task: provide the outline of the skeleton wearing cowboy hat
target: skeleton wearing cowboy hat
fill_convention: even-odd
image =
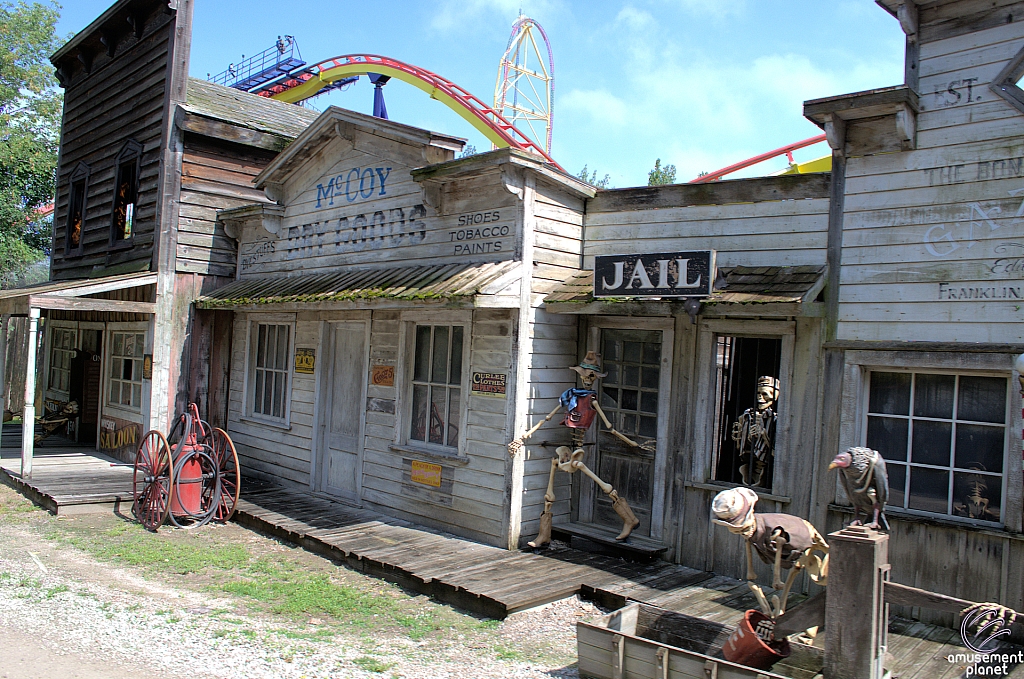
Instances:
[[[712,522],[724,526],[732,533],[742,536],[745,541],[747,564],[747,581],[764,613],[773,619],[784,613],[789,593],[798,572],[806,567],[813,581],[824,587],[827,583],[829,546],[815,528],[802,518],[786,514],[754,514],[754,507],[759,497],[750,488],[741,487],[721,491],[712,501]],[[773,566],[773,589],[782,591],[782,596],[773,595],[771,607],[760,586],[756,583],[757,575],[753,567],[753,554],[755,550],[763,562]],[[790,573],[785,582],[781,581],[781,569],[788,569]],[[823,552],[824,558],[818,556],[815,551]]]
[[[609,433],[631,447],[636,448],[646,447],[630,439],[612,427],[611,423],[597,402],[597,392],[592,389],[596,379],[605,377],[606,373],[600,373],[599,356],[593,351],[588,351],[582,362],[569,368],[579,375],[584,389],[570,388],[561,394],[558,406],[533,427],[509,443],[508,448],[510,455],[515,456],[522,448],[525,440],[532,436],[546,422],[550,421],[563,407],[567,411],[561,423],[572,430],[572,446],[559,446],[552,461],[545,498],[544,510],[541,515],[539,532],[536,538],[527,544],[535,548],[544,546],[550,542],[552,529],[552,515],[551,508],[555,500],[554,485],[556,470],[571,473],[578,471],[592,479],[596,484],[612,501],[613,509],[623,521],[623,528],[615,540],[624,541],[640,523],[628,504],[611,485],[601,479],[582,462],[584,438],[595,417],[599,416]]]

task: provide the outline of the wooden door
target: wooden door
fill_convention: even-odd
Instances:
[[[597,438],[596,471],[604,481],[611,484],[630,505],[640,522],[633,534],[650,536],[655,497],[656,445],[660,429],[662,394],[662,353],[663,332],[654,331],[603,328],[601,332],[602,364],[607,376],[598,382],[600,405],[616,429],[638,443],[649,445],[643,449],[630,447],[613,436],[599,423],[601,431]],[[622,526],[622,521],[614,511],[607,495],[594,488],[592,521],[618,531]]]
[[[328,323],[328,364],[322,391],[323,442],[319,458],[320,468],[320,490],[340,499],[355,503],[360,502],[362,469],[362,435],[367,367],[367,324],[361,321]]]

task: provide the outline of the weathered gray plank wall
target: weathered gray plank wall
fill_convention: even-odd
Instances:
[[[82,69],[72,74],[65,89],[63,131],[54,220],[55,240],[51,272],[54,279],[85,277],[111,267],[146,270],[152,257],[156,226],[157,189],[166,86],[168,51],[175,17],[164,12],[157,2],[150,15],[143,18],[145,28],[140,40],[130,30],[120,37],[113,57],[104,52],[93,54],[89,73]],[[133,244],[129,249],[110,250],[111,221],[117,156],[129,138],[143,146]],[[81,255],[68,256],[65,250],[65,230],[68,220],[69,178],[80,162],[87,164],[90,171],[88,183]]]

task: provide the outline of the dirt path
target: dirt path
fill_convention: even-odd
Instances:
[[[536,611],[517,614],[502,622],[482,620],[235,525],[205,527],[196,531],[162,531],[155,536],[112,514],[57,519],[35,508],[10,488],[0,485],[0,674],[0,679],[124,678],[146,676],[156,679],[293,679],[382,677],[386,679],[540,679],[575,678],[575,622],[602,612],[573,598]]]

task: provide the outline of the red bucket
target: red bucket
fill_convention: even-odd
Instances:
[[[722,649],[724,657],[729,661],[755,668],[767,670],[771,668],[773,664],[790,655],[791,649],[787,639],[764,641],[755,631],[760,623],[771,623],[771,619],[759,611],[749,609]]]

